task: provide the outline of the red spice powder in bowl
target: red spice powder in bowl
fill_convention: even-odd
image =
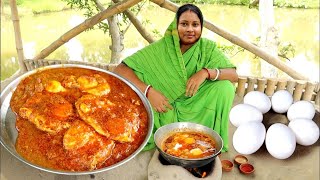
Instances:
[[[239,168],[242,173],[246,174],[250,174],[254,172],[254,168],[253,165],[252,165],[248,163],[243,163],[245,164],[241,164]]]

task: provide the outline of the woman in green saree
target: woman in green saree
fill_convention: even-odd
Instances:
[[[228,132],[229,112],[233,102],[235,91],[232,82],[236,82],[238,78],[235,67],[229,60],[217,47],[216,43],[210,40],[201,37],[203,25],[203,14],[197,6],[190,4],[185,4],[179,8],[173,21],[167,29],[164,35],[160,40],[149,45],[123,60],[116,68],[114,72],[124,77],[133,83],[143,92],[144,92],[153,108],[154,118],[154,132],[160,127],[167,124],[175,122],[192,122],[201,124],[209,127],[216,131],[222,138],[224,142],[222,152],[228,151]],[[153,135],[144,149],[148,150],[155,147]]]

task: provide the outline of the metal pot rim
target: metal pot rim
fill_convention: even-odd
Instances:
[[[181,161],[181,164],[193,164],[198,162],[200,163],[204,161],[206,161],[210,162],[214,160],[217,155],[219,155],[222,149],[223,145],[223,141],[219,134],[212,129],[203,125],[195,123],[189,122],[176,122],[174,123],[168,124],[163,126],[158,129],[157,130],[154,135],[154,139],[156,146],[160,153],[166,156],[165,158],[170,158],[170,160],[179,161]],[[164,140],[169,137],[172,133],[178,132],[185,131],[185,130],[195,132],[200,132],[210,136],[211,137],[215,139],[216,143],[218,143],[220,146],[216,151],[214,154],[202,158],[192,159],[182,158],[174,156],[171,155],[164,152],[161,147]],[[164,133],[161,131],[165,131],[164,135],[160,133]],[[215,136],[214,138],[212,135],[213,133]]]

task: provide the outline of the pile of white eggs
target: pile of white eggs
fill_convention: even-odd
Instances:
[[[309,146],[317,142],[319,138],[319,128],[313,120],[315,113],[315,108],[311,102],[302,100],[294,102],[293,99],[292,94],[285,90],[279,90],[273,94],[270,99],[265,93],[257,91],[252,91],[246,94],[243,99],[243,104],[239,104],[233,107],[230,112],[229,117],[231,124],[237,127],[237,128],[233,135],[233,146],[238,153],[245,154],[253,154],[265,143],[268,152],[274,157],[278,159],[288,159],[294,152],[297,144],[305,146]],[[263,120],[263,114],[267,113],[270,109],[277,113],[286,113],[289,123],[288,125],[277,123],[272,124],[267,130],[262,122]]]

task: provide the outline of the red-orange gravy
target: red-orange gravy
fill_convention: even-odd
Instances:
[[[215,140],[208,135],[198,132],[175,132],[170,135],[163,143],[163,148],[162,146],[163,151],[170,155],[175,156],[181,158],[190,159],[194,159],[203,158],[212,155],[216,152],[216,144]]]
[[[136,93],[127,85],[115,77],[102,72],[80,68],[70,68],[68,67],[43,70],[29,76],[21,81],[13,94],[10,104],[13,111],[17,114],[16,123],[18,134],[16,142],[16,149],[19,154],[27,160],[31,162],[45,167],[59,170],[84,171],[98,169],[112,165],[126,158],[139,148],[146,136],[148,128],[147,112],[142,102]],[[87,131],[73,133],[78,129],[77,125],[81,125]],[[84,102],[78,100],[83,96],[88,97]],[[67,131],[73,127],[73,131]],[[104,127],[109,124],[110,127]],[[78,102],[78,106],[74,105]]]

